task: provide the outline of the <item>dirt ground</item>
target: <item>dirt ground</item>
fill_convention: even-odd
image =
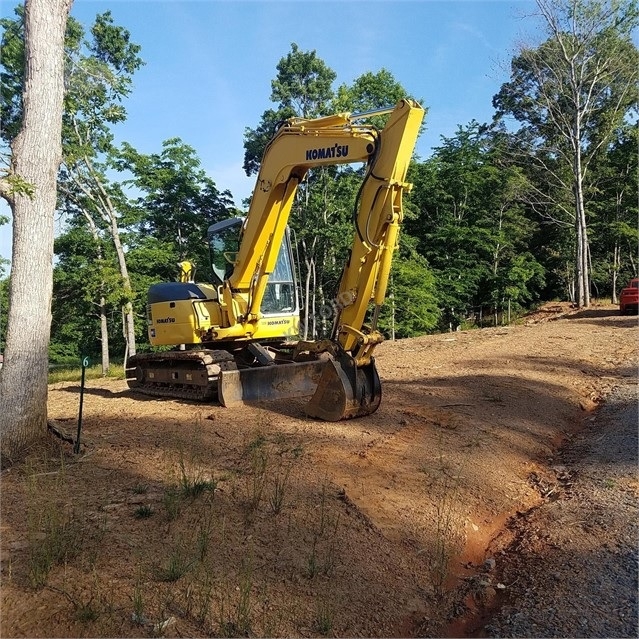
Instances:
[[[218,406],[149,398],[129,392],[123,381],[103,380],[86,384],[81,453],[74,456],[71,445],[58,440],[33,452],[28,460],[1,473],[1,637],[166,636],[460,636],[506,586],[482,577],[493,568],[487,551],[510,517],[541,502],[544,483],[556,478],[552,458],[565,439],[584,427],[612,388],[637,376],[637,318],[620,316],[617,307],[603,304],[578,313],[565,304],[549,304],[517,325],[386,342],[376,351],[383,388],[382,406],[373,416],[334,424],[314,421],[304,416],[302,400],[226,409]],[[56,428],[74,437],[80,400],[77,382],[50,386],[49,415]]]

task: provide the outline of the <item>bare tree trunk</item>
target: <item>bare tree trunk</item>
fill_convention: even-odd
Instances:
[[[133,296],[133,290],[128,272],[125,253],[122,245],[118,223],[118,213],[107,191],[99,173],[95,169],[90,158],[86,155],[81,158],[95,189],[90,190],[80,178],[76,171],[67,166],[74,182],[82,192],[87,197],[96,205],[96,209],[103,220],[108,226],[116,253],[125,296],[129,300],[121,307],[124,315],[124,336],[126,344],[124,362],[125,369],[128,357],[136,354],[136,346],[133,307],[131,300]],[[76,128],[78,140],[82,139]]]
[[[575,221],[575,280],[574,284],[575,292],[575,302],[580,309],[584,304],[583,279],[583,251],[582,228],[580,221],[578,212],[576,212]]]
[[[106,307],[106,299],[102,294],[98,303],[100,324],[101,355],[102,375],[106,376],[110,367],[109,344],[108,325]],[[88,224],[92,236],[97,245],[97,257],[99,262],[103,262],[103,254],[100,245],[100,239],[97,227],[92,217],[86,209],[82,208],[82,213]],[[105,287],[103,279],[100,286],[102,291]]]
[[[2,444],[1,459],[3,465],[10,463],[24,454],[27,448],[46,433],[47,405],[48,349],[50,337],[53,265],[54,215],[56,204],[56,178],[62,155],[61,132],[64,88],[64,38],[71,0],[25,0],[25,79],[23,97],[23,119],[21,129],[12,145],[12,173],[33,188],[32,196],[19,192],[9,199],[13,215],[13,237],[9,311],[4,363],[0,377],[0,432]]]
[[[100,321],[101,356],[102,370],[102,375],[107,376],[110,366],[109,342],[108,327],[106,308],[106,299],[102,296],[99,303]]]
[[[615,241],[613,256],[612,284],[612,304],[618,304],[617,290],[617,286],[618,272],[620,261],[620,250],[618,241]]]
[[[117,225],[117,219],[112,216],[111,221],[112,228],[111,232],[117,256],[124,289],[126,295],[130,300],[133,295],[133,291],[128,273],[124,250],[121,242]],[[134,323],[133,305],[131,301],[127,301],[122,308],[124,316],[124,335],[126,344],[124,365],[126,369],[127,358],[136,354],[136,345]]]
[[[307,274],[305,284],[305,325],[304,338],[305,340],[309,338],[310,324],[312,314],[311,303],[311,283],[313,274],[312,263],[312,257],[311,260],[307,262]]]
[[[301,241],[304,252],[304,260],[306,268],[306,273],[304,295],[304,330],[303,339],[307,340],[310,335],[313,340],[316,336],[315,321],[315,292],[316,282],[315,278],[316,274],[315,267],[315,249],[318,237],[314,237],[310,252],[307,248],[305,239]],[[313,325],[311,330],[311,320]]]
[[[575,177],[576,222],[577,230],[576,238],[577,244],[577,287],[578,295],[577,299],[578,307],[589,307],[591,302],[590,297],[590,276],[589,253],[589,246],[583,192],[583,185],[581,177],[581,168],[579,164],[580,155],[577,151],[577,168],[579,172]]]
[[[613,304],[618,304],[617,287],[618,274],[621,264],[621,250],[619,240],[615,239],[613,251],[612,278],[612,298],[611,300]],[[623,189],[616,194],[616,199],[615,222],[619,222],[621,218],[621,209],[623,198]]]
[[[575,288],[576,278],[572,272],[571,274],[571,269],[570,264],[566,264],[566,271],[567,293],[568,299],[574,304],[576,300],[575,292]]]

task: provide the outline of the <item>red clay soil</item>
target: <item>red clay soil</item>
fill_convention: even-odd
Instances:
[[[226,409],[219,406],[149,398],[130,392],[122,380],[89,381],[85,394],[81,453],[74,456],[71,445],[55,438],[2,474],[1,568],[2,573],[0,634],[4,637],[157,636],[439,636],[459,632],[458,621],[482,605],[481,571],[489,544],[511,515],[540,503],[540,485],[551,473],[553,453],[568,436],[581,429],[612,387],[637,373],[637,322],[608,304],[577,313],[567,304],[548,305],[518,325],[385,342],[378,350],[377,362],[383,386],[382,406],[373,416],[334,424],[305,418],[302,400]],[[50,386],[49,415],[56,429],[74,436],[79,402],[77,382]]]

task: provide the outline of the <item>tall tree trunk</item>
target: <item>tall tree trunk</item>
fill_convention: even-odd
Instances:
[[[105,297],[101,296],[99,304],[101,351],[102,375],[107,376],[110,366],[109,343],[108,325],[106,307],[106,302]]]
[[[126,297],[131,300],[133,296],[133,290],[128,272],[124,250],[120,238],[116,215],[111,215],[110,221],[111,225],[111,233],[117,257],[124,290]],[[124,364],[126,368],[128,358],[136,354],[136,345],[134,323],[133,305],[131,301],[126,301],[122,308],[124,319],[124,335],[126,344]]]
[[[577,236],[576,240],[578,244],[577,258],[579,261],[578,266],[578,307],[589,307],[591,302],[590,295],[590,276],[589,247],[587,227],[582,186],[582,181],[579,177],[576,181],[576,212]]]
[[[90,190],[73,170],[69,170],[76,186],[96,205],[96,209],[103,220],[108,226],[115,250],[122,282],[123,290],[128,301],[122,306],[123,318],[123,333],[125,340],[124,366],[126,367],[128,357],[136,354],[136,346],[133,307],[132,301],[133,295],[133,290],[128,272],[125,253],[120,236],[117,211],[106,189],[100,174],[96,171],[90,158],[86,155],[81,158],[95,189]],[[78,140],[82,139],[78,133]]]
[[[56,194],[56,178],[62,154],[61,133],[64,86],[64,37],[71,0],[25,0],[25,74],[22,127],[12,145],[12,173],[33,187],[33,196],[18,193],[12,198],[13,228],[12,261],[7,335],[3,370],[0,374],[0,409],[1,461],[4,466],[21,456],[29,446],[46,433],[47,405],[48,352],[51,322],[52,267]]]
[[[612,304],[618,304],[617,289],[617,284],[618,272],[620,261],[620,250],[618,240],[615,240],[613,255],[612,282]]]
[[[106,376],[110,367],[109,344],[108,323],[107,319],[106,300],[103,294],[101,295],[98,303],[100,324],[101,355],[102,375]],[[96,224],[90,214],[86,209],[82,208],[82,213],[88,224],[91,234],[96,245],[98,263],[103,263],[103,253],[100,244],[100,238]],[[106,288],[102,279],[100,287],[102,291]]]
[[[576,210],[575,221],[575,272],[574,277],[575,281],[574,285],[575,291],[575,303],[580,308],[584,305],[583,286],[583,258],[582,254],[583,250],[582,231],[582,227],[580,221],[578,212]]]

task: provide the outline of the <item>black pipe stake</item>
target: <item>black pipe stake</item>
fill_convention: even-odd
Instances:
[[[80,450],[80,439],[82,423],[83,401],[84,390],[85,382],[85,372],[88,365],[88,357],[85,357],[82,362],[81,378],[80,399],[77,434],[76,441],[74,449],[74,453],[78,454]]]

